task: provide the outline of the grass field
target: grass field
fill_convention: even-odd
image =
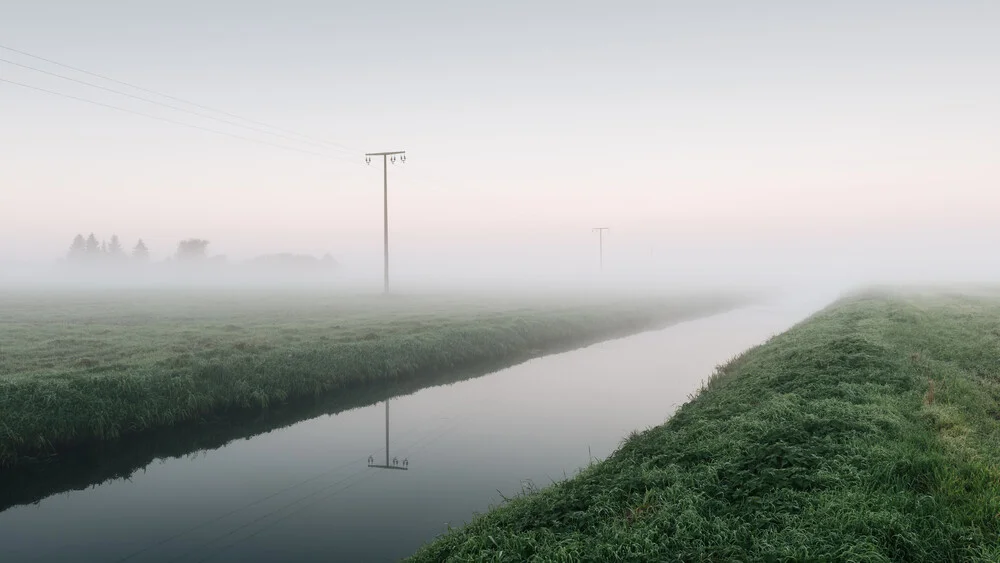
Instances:
[[[183,422],[261,409],[293,398],[316,397],[353,386],[373,385],[408,378],[434,378],[438,373],[504,360],[516,361],[551,349],[634,332],[732,307],[743,300],[737,297],[682,296],[654,299],[513,298],[348,297],[323,294],[122,291],[73,294],[11,294],[0,296],[0,467],[48,458],[65,451]]]
[[[412,561],[1000,561],[1000,293],[953,294],[871,293],[844,300],[763,345],[750,350],[719,369],[699,395],[662,426],[629,437],[611,458],[586,468],[578,476],[545,489],[521,495],[419,550]]]

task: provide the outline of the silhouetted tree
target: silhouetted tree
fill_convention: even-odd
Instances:
[[[117,259],[121,259],[125,257],[124,251],[119,238],[116,234],[113,234],[107,247],[107,251],[110,257]]]
[[[105,256],[108,252],[108,248],[106,240],[102,240],[100,246],[100,254]]]
[[[181,241],[178,245],[176,256],[177,260],[184,260],[188,261],[205,259],[207,255],[206,253],[209,242],[208,240],[193,238]]]
[[[132,251],[132,256],[135,260],[144,262],[149,260],[149,253],[148,249],[141,238],[138,242]]]
[[[86,253],[89,258],[96,258],[101,252],[100,244],[95,235],[91,233],[86,240]]]
[[[82,235],[78,234],[73,240],[68,255],[69,261],[78,262],[84,259],[86,255],[86,241]]]

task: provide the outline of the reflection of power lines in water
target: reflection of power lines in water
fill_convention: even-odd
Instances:
[[[214,551],[201,561],[212,558],[239,543],[263,533],[279,522],[334,496],[372,477],[374,473],[368,472],[368,468],[362,468],[342,478],[289,502],[200,544],[196,547],[171,560],[176,561],[192,555],[197,551],[264,521],[264,525],[250,534],[236,539]],[[353,460],[286,487],[218,516],[181,531],[114,561],[118,563],[130,560],[136,556],[206,527],[301,486],[310,483],[360,462],[362,460]],[[414,435],[414,440],[401,448],[406,455],[421,450],[457,429],[463,421],[476,413],[474,409],[467,413],[449,418],[437,425],[423,432],[415,432],[403,433],[407,436]],[[297,508],[269,522],[265,522],[269,518],[297,505]],[[367,472],[367,475],[353,481],[350,480]]]
[[[372,473],[324,495],[315,496],[319,493],[349,480],[363,472],[359,471],[315,492],[300,498],[235,528],[224,534],[206,542],[180,556],[178,560],[199,549],[237,533],[280,512],[305,500],[313,499],[296,509],[268,522],[264,526],[249,534],[219,547],[198,561],[208,561],[241,542],[246,541],[270,529],[278,523],[340,493],[371,477]],[[459,427],[459,423],[473,413],[471,412],[451,419],[425,433],[418,441],[403,449],[407,452],[413,451],[418,447],[425,447]],[[374,452],[368,456],[368,468],[404,470],[408,470],[408,459],[404,458],[401,462],[396,458],[390,459],[390,448],[389,431],[390,423],[389,400],[386,399],[386,423],[385,428],[386,436],[385,465],[374,464]],[[447,430],[440,432],[447,425]]]
[[[441,426],[437,431],[431,432],[426,435],[419,441],[407,447],[402,448],[402,455],[408,456],[418,449],[425,449],[430,445],[438,441],[460,427],[460,423],[472,415],[470,414],[454,417]]]
[[[407,469],[409,464],[408,455],[419,448],[423,448],[439,440],[459,427],[459,423],[474,414],[475,409],[467,413],[446,419],[440,424],[422,433],[420,437],[409,445],[403,447],[398,455],[390,460],[389,423],[389,400],[386,400],[386,428],[385,465],[376,465],[373,451],[368,460],[369,467],[383,469]],[[399,460],[399,455],[404,455],[402,461]],[[484,398],[480,403],[486,402]]]
[[[249,534],[220,547],[198,561],[199,563],[210,560],[239,543],[250,539],[270,529],[278,523],[322,501],[332,497],[349,488],[354,486],[375,474],[370,474],[341,488],[324,495],[313,498],[312,502],[303,505],[297,509],[269,522],[264,526]],[[429,436],[430,440],[426,440],[427,435],[422,439],[424,448],[459,427],[460,422],[474,413],[470,413],[448,420],[442,427],[450,423],[449,428],[443,432],[431,432]],[[283,510],[288,507],[300,501],[295,501],[270,513],[266,514],[223,535],[201,545],[203,547],[231,535]],[[387,467],[372,464],[372,456],[369,456],[369,468],[407,469],[406,467],[386,464]],[[350,479],[359,473],[354,474],[338,481],[335,485]],[[387,402],[387,449],[388,453],[388,400]],[[415,449],[420,441],[410,446],[407,451]],[[306,500],[308,496],[299,500]]]
[[[361,470],[351,474],[317,491],[260,516],[233,529],[228,532],[200,544],[176,558],[169,560],[172,562],[182,559],[203,548],[247,528],[305,500],[313,499],[313,500],[290,512],[268,523],[253,533],[229,543],[206,556],[198,561],[205,561],[212,558],[240,542],[251,538],[271,528],[277,523],[286,519],[319,502],[330,498],[370,477],[370,474],[363,477],[343,487],[320,496],[315,496],[319,493],[328,490],[365,472]]]
[[[358,463],[358,459],[345,463],[279,490],[218,516],[176,533],[153,544],[115,560],[115,563],[122,563],[153,548],[158,547],[178,538],[243,511],[287,492]]]
[[[400,454],[408,457],[419,450],[423,450],[434,443],[449,435],[460,427],[461,423],[479,412],[477,407],[489,401],[489,398],[484,398],[477,402],[473,403],[463,403],[467,406],[472,407],[467,413],[458,415],[445,420],[442,424],[427,432],[419,439],[409,445],[402,448]]]

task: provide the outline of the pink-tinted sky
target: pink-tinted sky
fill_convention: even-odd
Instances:
[[[357,270],[378,273],[381,266],[381,167],[364,165],[364,151],[407,149],[408,162],[390,168],[390,219],[393,259],[403,273],[422,269],[591,272],[596,261],[595,225],[613,228],[606,241],[608,267],[637,276],[702,271],[725,277],[753,268],[799,276],[836,262],[862,276],[895,255],[926,274],[945,269],[970,275],[1000,274],[988,255],[1000,242],[1000,71],[1000,4],[986,1],[698,2],[192,2],[61,1],[5,2],[0,19],[0,44],[339,145],[310,145],[179,112],[0,62],[0,78],[321,154],[305,154],[166,123],[0,82],[0,260],[52,261],[62,256],[75,233],[145,239],[157,259],[167,256],[184,236],[209,238],[214,252],[239,259],[266,252],[330,253]],[[0,48],[0,58],[147,97],[151,95]]]

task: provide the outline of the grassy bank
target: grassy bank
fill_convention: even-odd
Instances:
[[[1000,553],[1000,296],[982,292],[973,294],[871,294],[845,300],[720,368],[700,395],[664,425],[630,437],[611,458],[583,470],[577,477],[510,501],[419,550],[411,561],[469,561],[999,561]]]
[[[301,295],[174,292],[168,293],[128,292],[63,295],[8,295],[0,298],[0,466],[16,465],[143,432],[209,417],[217,418],[262,409],[292,399],[320,396],[348,388],[419,377],[505,360],[515,361],[552,349],[646,329],[731,307],[739,299],[691,296],[649,300],[605,299],[601,300],[539,299],[344,298],[316,293]]]

